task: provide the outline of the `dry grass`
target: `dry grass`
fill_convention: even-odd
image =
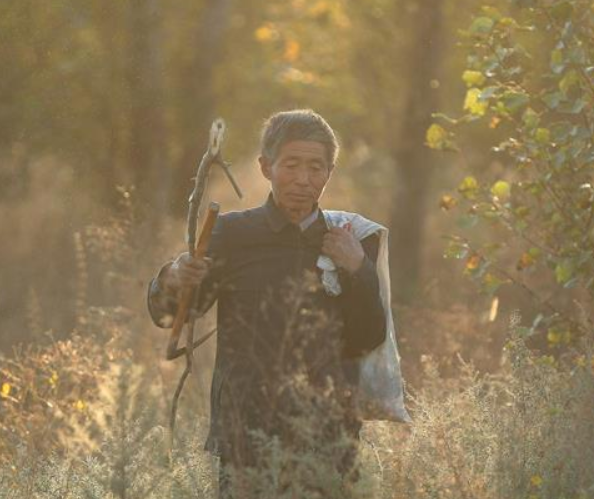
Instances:
[[[498,499],[502,498],[583,499],[594,497],[594,420],[594,378],[592,368],[592,337],[582,344],[570,361],[536,356],[517,333],[518,318],[510,327],[501,369],[495,374],[480,374],[471,364],[459,363],[457,377],[441,377],[437,364],[429,355],[423,359],[423,387],[413,392],[409,402],[415,422],[409,427],[387,423],[367,423],[361,436],[361,480],[346,490],[329,462],[340,446],[350,444],[346,438],[335,440],[335,448],[313,451],[320,415],[309,406],[291,423],[303,445],[291,446],[260,435],[263,469],[250,469],[239,477],[245,497],[362,497],[422,499],[447,498]],[[214,497],[216,490],[216,463],[201,450],[207,419],[197,418],[188,405],[182,408],[174,454],[168,455],[166,430],[168,383],[156,369],[139,365],[122,339],[131,335],[129,317],[119,310],[91,309],[87,315],[85,335],[77,334],[67,341],[49,341],[45,347],[23,351],[1,361],[2,380],[11,386],[0,401],[1,455],[0,498],[164,497]],[[303,395],[311,388],[295,377],[294,388]]]

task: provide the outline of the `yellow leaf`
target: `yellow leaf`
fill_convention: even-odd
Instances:
[[[543,481],[542,479],[543,478],[538,475],[533,475],[531,478],[531,483],[533,486],[540,487]]]
[[[500,180],[500,181],[495,182],[491,188],[492,195],[503,201],[509,198],[511,193],[511,187],[509,183],[505,181]]]
[[[11,386],[9,383],[5,382],[6,383],[3,383],[0,391],[0,395],[5,398],[9,396],[11,391]]]
[[[475,254],[470,257],[467,261],[466,265],[466,269],[470,271],[474,270],[479,267],[480,261],[480,256]]]
[[[444,210],[444,211],[448,211],[457,205],[457,201],[453,196],[449,195],[443,195],[440,201],[440,208]]]
[[[300,52],[300,47],[299,43],[293,40],[288,40],[286,43],[283,58],[289,62],[294,62],[298,59]]]
[[[547,335],[547,339],[550,345],[553,346],[559,345],[562,343],[569,344],[571,341],[571,332],[567,330],[560,330],[553,328],[549,328]]]
[[[85,409],[86,405],[83,400],[78,399],[74,405],[74,406],[78,411],[82,411]]]
[[[478,188],[478,183],[476,179],[471,176],[466,176],[463,180],[458,187],[458,191],[465,197],[469,199],[474,199],[476,196],[476,192]]]
[[[557,331],[553,330],[550,330],[547,334],[547,338],[548,342],[552,345],[556,345],[560,343],[561,339],[560,335]]]
[[[481,72],[477,71],[469,70],[465,70],[462,75],[462,80],[466,83],[467,87],[482,86],[486,80],[485,76]]]
[[[255,38],[260,42],[266,42],[274,40],[278,38],[278,32],[275,28],[273,24],[268,23],[256,29],[254,33]]]
[[[331,12],[331,6],[325,1],[319,1],[310,8],[308,12],[310,16],[314,17],[318,17],[327,14]]]
[[[493,116],[490,121],[489,126],[489,128],[494,129],[500,124],[501,120],[501,118],[497,116]]]
[[[477,88],[471,88],[467,91],[464,103],[463,109],[468,111],[472,114],[481,116],[484,115],[488,107],[488,101],[479,101],[478,97],[480,96],[481,90]]]
[[[309,72],[305,72],[293,67],[289,67],[284,70],[280,75],[281,82],[290,83],[294,83],[292,82],[307,84],[311,84],[316,82],[316,77],[313,73]]]
[[[542,144],[546,144],[550,143],[550,132],[548,129],[544,128],[538,128],[535,132],[535,137],[536,141]]]
[[[495,20],[499,20],[502,16],[499,10],[494,7],[488,6],[483,6],[481,9],[485,14]]]
[[[531,266],[535,263],[535,259],[534,258],[530,253],[526,252],[521,255],[521,256],[519,260],[516,265],[516,270],[520,271]]]
[[[48,380],[48,382],[51,384],[49,385],[55,386],[56,385],[59,378],[58,374],[54,371],[51,376]]]
[[[506,27],[518,27],[518,24],[516,20],[512,18],[508,17],[502,17],[499,21],[500,24]]]
[[[426,145],[433,149],[442,149],[444,145],[447,138],[447,133],[445,129],[437,124],[433,124],[426,130]]]

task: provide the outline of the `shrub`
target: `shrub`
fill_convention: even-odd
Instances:
[[[586,332],[579,319],[580,309],[591,310],[594,304],[594,184],[594,33],[594,20],[591,3],[585,0],[513,1],[515,16],[501,12],[492,6],[484,6],[461,37],[467,56],[467,67],[462,76],[468,88],[463,107],[467,114],[455,119],[439,114],[434,117],[447,121],[444,127],[435,122],[427,131],[427,144],[434,149],[460,151],[454,132],[469,124],[486,123],[493,136],[503,138],[492,150],[506,162],[506,171],[502,178],[480,179],[468,175],[459,183],[457,195],[445,194],[440,202],[444,210],[465,209],[459,221],[463,228],[482,226],[489,229],[485,238],[467,237],[461,234],[451,236],[444,256],[465,260],[464,273],[477,282],[485,294],[495,295],[501,286],[512,284],[527,292],[541,312],[522,332],[527,335],[540,332],[554,348],[571,345]],[[589,316],[586,322],[591,328],[593,321]]]

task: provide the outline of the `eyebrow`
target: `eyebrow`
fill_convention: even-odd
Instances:
[[[311,158],[306,160],[307,163],[314,163],[321,164],[323,167],[326,163],[327,162],[319,158]],[[287,156],[287,157],[282,160],[284,161],[297,161],[301,160],[301,156]]]

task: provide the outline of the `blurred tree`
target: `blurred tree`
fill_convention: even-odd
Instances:
[[[439,85],[441,64],[445,51],[443,31],[443,2],[409,0],[403,4],[408,7],[410,19],[409,24],[412,28],[406,53],[404,106],[399,136],[393,141],[392,155],[395,161],[397,171],[396,182],[396,195],[392,206],[391,225],[393,236],[391,240],[391,270],[395,284],[395,299],[402,302],[408,302],[413,298],[419,279],[423,254],[424,222],[426,218],[426,201],[435,161],[433,153],[422,147],[426,129],[431,122],[431,114],[438,106],[438,94],[436,89]]]
[[[173,177],[173,192],[169,201],[175,215],[185,215],[187,208],[187,195],[190,190],[190,180],[193,176],[198,162],[203,154],[212,121],[219,115],[220,111],[216,101],[213,79],[216,68],[224,62],[226,39],[232,14],[233,0],[204,0],[195,6],[190,3],[181,7],[181,13],[189,17],[183,19],[177,14],[174,21],[184,28],[182,38],[178,39],[176,48],[178,52],[174,72],[172,92],[176,115],[176,121],[174,131],[179,149],[174,159],[174,168],[170,170]],[[168,30],[173,36],[177,35],[178,27],[171,25]]]
[[[129,34],[129,46],[130,54],[128,72],[128,83],[130,90],[130,169],[132,173],[131,184],[136,186],[141,204],[140,208],[149,222],[152,231],[156,228],[166,212],[171,194],[170,172],[166,162],[166,147],[168,140],[164,123],[164,85],[162,45],[163,45],[161,20],[163,15],[161,0],[133,0],[128,4]]]

